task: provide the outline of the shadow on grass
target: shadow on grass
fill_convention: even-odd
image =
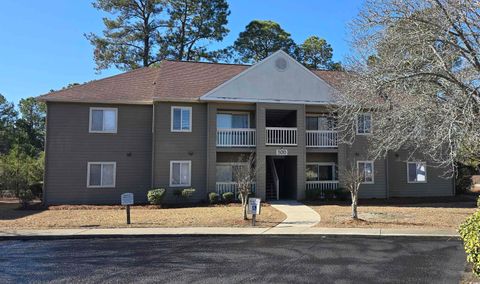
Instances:
[[[360,199],[358,205],[364,207],[373,206],[396,207],[420,207],[443,208],[476,208],[476,202],[470,198],[466,198],[461,196],[456,196],[452,197],[434,197],[402,198],[376,199]],[[305,204],[310,205],[316,206],[327,205],[350,206],[351,205],[350,201],[306,201]]]
[[[22,218],[40,213],[46,209],[39,203],[34,203],[26,208],[22,208],[19,203],[8,202],[4,202],[0,201],[0,220],[14,220]]]

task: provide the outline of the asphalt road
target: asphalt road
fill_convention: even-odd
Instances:
[[[164,237],[77,239],[50,240],[0,241],[0,283],[43,282],[78,283],[118,282],[203,283],[333,283],[458,283],[465,266],[465,257],[459,240],[424,238],[388,238],[303,236],[299,237],[283,236],[249,236],[223,237]]]

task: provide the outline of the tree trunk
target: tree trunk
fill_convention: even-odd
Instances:
[[[242,193],[242,204],[243,214],[243,218],[244,220],[248,220],[247,211],[247,205],[246,198]]]
[[[357,204],[358,206],[358,194],[353,192],[351,192],[352,204],[351,203],[352,211],[352,218],[356,220],[358,219]]]

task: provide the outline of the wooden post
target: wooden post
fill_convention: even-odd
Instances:
[[[130,215],[130,205],[126,205],[126,210],[127,224],[131,224]]]
[[[256,218],[256,214],[252,214],[252,226],[255,226]]]

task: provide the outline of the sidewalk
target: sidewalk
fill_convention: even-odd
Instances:
[[[385,237],[411,236],[420,237],[458,237],[458,233],[453,230],[435,230],[413,229],[383,229],[361,228],[327,228],[311,227],[307,228],[303,227],[299,228],[257,228],[199,227],[186,227],[184,228],[121,228],[101,229],[97,228],[81,229],[62,229],[40,230],[10,230],[0,229],[0,239],[24,239],[47,238],[80,238],[103,237],[136,236],[166,236],[170,235],[195,236],[222,235],[226,236],[237,235],[251,235],[255,236],[262,235],[337,235],[360,236]]]

